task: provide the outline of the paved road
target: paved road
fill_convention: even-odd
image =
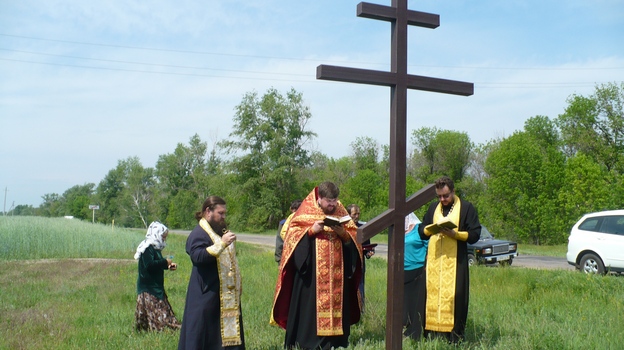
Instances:
[[[519,267],[543,269],[555,269],[574,270],[574,267],[568,264],[565,258],[550,257],[544,256],[520,255],[514,259],[512,266],[515,267]],[[237,234],[237,239],[243,242],[271,246],[275,246],[275,236],[248,234]],[[388,248],[387,244],[380,243],[376,248],[376,256],[380,257],[387,258]]]
[[[576,268],[569,264],[565,258],[542,256],[520,255],[515,258],[512,266],[532,268],[556,269],[573,270]]]

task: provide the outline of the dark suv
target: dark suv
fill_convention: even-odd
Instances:
[[[493,235],[488,231],[486,227],[482,226],[480,240],[474,244],[468,244],[468,262],[470,266],[481,264],[492,264],[497,262],[503,265],[511,265],[513,261],[513,258],[517,256],[517,244],[514,242],[502,240],[494,239]]]

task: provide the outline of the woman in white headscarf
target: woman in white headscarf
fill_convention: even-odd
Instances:
[[[404,335],[417,340],[421,338],[424,325],[425,299],[426,286],[423,274],[427,250],[428,241],[423,241],[420,237],[418,229],[421,222],[414,213],[410,213],[405,219],[404,278],[404,311],[403,324],[405,328]]]
[[[150,224],[145,239],[138,245],[134,258],[138,260],[137,299],[137,304],[135,314],[135,328],[139,331],[160,331],[167,327],[174,329],[179,329],[181,325],[175,316],[164,289],[164,269],[177,270],[177,264],[173,263],[171,259],[163,257],[161,251],[166,245],[165,241],[168,235],[168,228],[162,224],[155,221]]]

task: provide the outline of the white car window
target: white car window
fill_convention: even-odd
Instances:
[[[603,220],[600,230],[600,232],[619,235],[624,235],[624,217],[620,216],[605,216]]]
[[[600,219],[602,218],[595,217],[594,218],[590,218],[584,221],[579,227],[580,230],[591,231],[598,232],[598,224],[599,224],[601,220]]]

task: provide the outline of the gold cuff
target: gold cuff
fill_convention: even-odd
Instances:
[[[456,234],[455,238],[456,240],[467,241],[468,237],[468,232],[466,231],[457,231]]]
[[[213,245],[206,248],[207,252],[211,255],[216,257],[220,256],[220,255],[227,246],[222,240],[221,243],[219,245],[213,244]]]

